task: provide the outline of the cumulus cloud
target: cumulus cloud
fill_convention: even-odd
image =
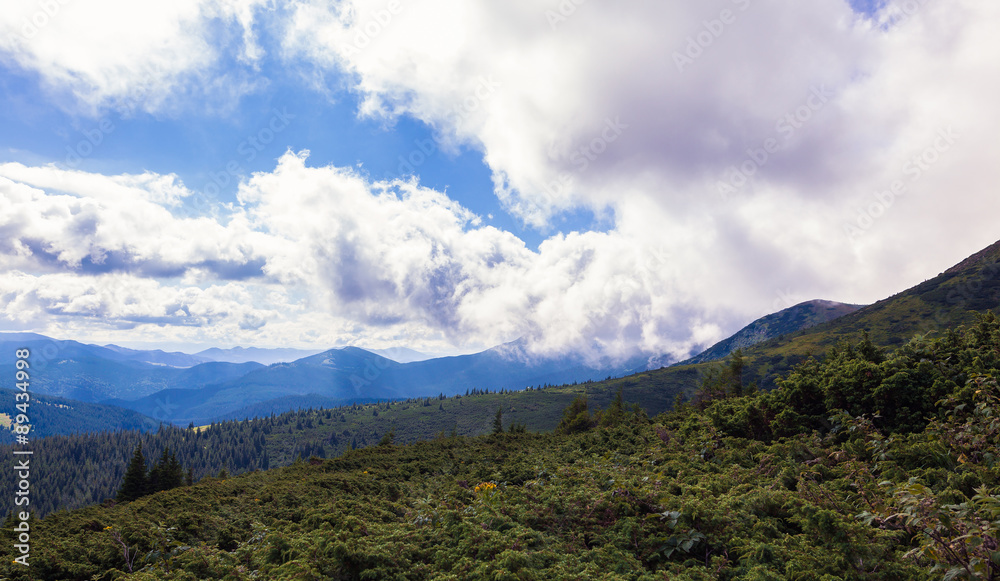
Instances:
[[[266,0],[180,0],[175,2],[139,3],[122,0],[96,0],[85,2],[74,0],[11,0],[0,14],[0,54],[25,69],[39,75],[58,103],[67,110],[95,115],[110,106],[127,115],[135,111],[161,112],[176,109],[180,98],[208,99],[219,104],[252,88],[256,82],[245,71],[235,70],[224,72],[216,65],[225,57],[234,56],[251,65],[262,55],[252,27],[255,11],[266,4]],[[224,44],[222,30],[235,30],[240,41]]]
[[[693,299],[676,294],[668,307],[658,296],[665,281],[656,269],[644,266],[641,245],[621,234],[584,233],[551,238],[534,253],[512,234],[480,223],[480,219],[440,192],[421,187],[416,181],[370,182],[350,168],[309,167],[304,153],[283,155],[274,172],[257,174],[240,188],[240,200],[247,205],[252,226],[274,237],[265,272],[274,279],[312,289],[312,301],[340,317],[374,328],[418,324],[446,335],[454,344],[493,344],[526,336],[533,351],[543,353],[582,352],[595,359],[604,355],[622,357],[634,354],[637,347],[650,351],[690,349],[692,339],[680,310],[699,311]]]
[[[349,0],[330,12],[321,1],[299,1],[284,44],[289,53],[351,72],[366,104],[361,113],[390,117],[409,115],[431,124],[446,138],[480,148],[493,173],[497,196],[526,223],[542,227],[559,211],[579,207],[612,210],[617,233],[634,238],[646,252],[667,243],[685,273],[671,279],[675,294],[700,290],[703,305],[745,304],[744,313],[760,313],[791,287],[805,299],[814,293],[857,302],[876,300],[997,239],[992,162],[1000,152],[990,129],[998,125],[992,97],[1000,86],[1000,42],[992,32],[1000,20],[999,6],[975,0],[947,3],[889,1],[875,15],[856,14],[846,1],[721,0],[685,5],[673,3],[465,2],[459,7],[437,0],[407,3],[389,16],[382,0]],[[960,136],[946,151],[930,152],[918,175],[910,165],[947,129]],[[875,195],[902,181],[906,192],[880,207]],[[951,245],[911,234],[914,229],[941,230]],[[481,78],[488,78],[496,90],[477,100],[476,90]],[[720,284],[700,284],[695,271]]]
[[[409,181],[373,182],[353,168],[310,167],[307,151],[282,155],[274,171],[257,173],[239,187],[240,204],[220,219],[177,217],[168,210],[190,194],[173,176],[104,176],[49,167],[0,166],[0,228],[7,243],[0,247],[6,305],[3,317],[19,324],[70,321],[82,326],[150,329],[173,339],[213,334],[259,342],[264,338],[298,344],[312,340],[331,344],[397,342],[449,348],[472,345],[483,347],[524,337],[530,353],[554,355],[574,351],[594,362],[646,353],[684,355],[714,327],[697,294],[674,282],[676,251],[650,257],[641,238],[617,233],[576,233],[554,236],[533,251],[514,235],[489,226],[445,194]]]
[[[151,277],[181,277],[193,270],[209,272],[213,278],[243,279],[263,276],[264,256],[254,249],[262,237],[252,231],[240,213],[233,214],[225,225],[206,217],[176,217],[170,212],[191,194],[176,177],[152,174],[107,176],[49,166],[29,167],[16,163],[0,164],[0,266],[11,269],[33,269],[50,272],[70,271],[91,274],[111,272],[129,272]]]

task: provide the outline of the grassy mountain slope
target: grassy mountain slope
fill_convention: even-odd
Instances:
[[[873,343],[882,347],[897,348],[917,335],[940,335],[950,328],[972,323],[977,313],[1000,310],[1000,242],[997,242],[937,276],[916,286],[830,322],[764,342],[747,351],[750,373],[766,387],[772,386],[774,377],[785,372],[811,355],[819,356],[841,341],[856,342],[867,332]]]
[[[714,345],[700,354],[682,362],[677,365],[689,365],[722,359],[738,349],[746,349],[770,339],[791,333],[804,330],[835,319],[858,310],[861,306],[822,300],[811,300],[758,319],[745,327],[732,336]]]
[[[157,493],[129,503],[107,503],[28,522],[32,547],[29,568],[17,563],[16,518],[10,516],[0,532],[0,577],[13,580],[86,579],[145,581],[204,579],[456,579],[757,580],[851,579],[861,581],[956,579],[991,580],[1000,576],[999,482],[993,443],[1000,434],[996,419],[1000,411],[1000,320],[986,316],[967,331],[936,340],[920,339],[889,355],[864,342],[792,375],[782,391],[723,396],[701,413],[691,407],[650,420],[645,414],[607,407],[599,417],[582,410],[566,430],[551,434],[503,433],[475,438],[447,437],[405,446],[386,444],[350,452],[336,459],[311,458],[288,467],[229,478],[208,478],[195,485]],[[887,398],[928,410],[902,422],[870,414]],[[828,416],[843,397],[853,415]]]
[[[933,580],[929,568],[901,557],[909,548],[895,534],[883,533],[849,516],[859,510],[838,492],[825,499],[823,493],[850,485],[850,466],[829,459],[834,452],[807,441],[771,446],[735,441],[712,441],[708,431],[635,425],[573,436],[538,436],[445,440],[402,447],[374,447],[319,464],[308,463],[224,480],[209,479],[195,486],[164,492],[128,504],[55,514],[32,525],[33,554],[30,568],[14,565],[12,526],[5,526],[0,574],[9,579],[117,579],[138,581],[196,579],[560,579],[698,580],[707,579],[783,579],[787,569],[836,578]],[[818,458],[828,483],[818,489],[809,477]],[[878,564],[876,571],[854,569],[857,562]],[[703,459],[704,438],[711,442],[712,456]]]
[[[907,290],[829,321],[763,341],[743,351],[746,360],[745,379],[764,388],[772,388],[776,378],[812,356],[820,356],[841,341],[856,342],[867,332],[873,343],[882,347],[895,348],[903,345],[916,335],[944,333],[946,329],[973,322],[977,313],[1000,309],[1000,242],[997,242],[935,277]],[[688,361],[670,367],[637,375],[636,390],[641,393],[639,401],[646,407],[645,394],[649,394],[653,402],[672,401],[676,394],[691,395],[715,363]],[[660,388],[674,390],[669,394],[653,394]],[[647,408],[654,412],[661,411],[655,403]]]
[[[673,402],[664,396],[683,387],[663,385],[642,375],[603,382],[591,382],[523,391],[425,398],[391,402],[359,404],[332,409],[304,409],[270,417],[271,410],[260,408],[261,419],[241,422],[229,421],[199,431],[199,438],[190,437],[191,431],[168,426],[154,433],[140,434],[126,431],[76,438],[58,437],[34,439],[31,444],[39,476],[32,481],[33,491],[44,500],[42,515],[57,507],[78,508],[113,496],[134,447],[141,441],[151,462],[165,447],[175,451],[186,468],[193,468],[196,479],[215,474],[222,468],[235,475],[265,465],[273,467],[289,465],[298,458],[313,455],[332,457],[350,451],[352,446],[360,448],[375,445],[391,430],[398,444],[425,441],[453,431],[462,436],[475,436],[490,433],[498,407],[503,410],[503,424],[508,429],[512,423],[524,424],[529,431],[552,431],[562,418],[562,412],[577,396],[586,395],[592,406],[607,407],[620,386],[629,401],[644,398],[647,409],[667,410]],[[304,408],[330,401],[306,396],[287,403]],[[0,515],[12,507],[13,497],[0,497]],[[11,464],[0,464],[0,479],[13,477]],[[695,383],[697,378],[673,375],[669,377]],[[0,454],[10,455],[11,446],[0,445]]]

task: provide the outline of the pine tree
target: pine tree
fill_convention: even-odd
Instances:
[[[494,419],[493,426],[493,434],[504,434],[503,421],[502,406],[499,406]]]
[[[151,494],[163,490],[161,473],[162,471],[161,465],[162,461],[162,456],[160,461],[159,461],[150,468],[146,481],[146,494]]]
[[[730,354],[730,360],[728,363],[728,371],[730,378],[731,385],[730,390],[730,395],[737,397],[741,397],[744,395],[743,372],[745,365],[742,349],[737,349]]]
[[[166,448],[160,463],[160,490],[168,490],[182,486],[184,482],[184,475],[183,468],[173,452]]]
[[[602,425],[609,426],[616,426],[620,424],[624,418],[626,412],[623,394],[623,387],[619,386],[615,398],[609,407],[603,415],[602,421]]]
[[[147,474],[145,458],[142,452],[142,445],[140,441],[134,452],[133,457],[127,469],[122,482],[121,487],[117,493],[116,500],[123,502],[128,502],[141,497],[148,493],[149,487],[149,482]]]

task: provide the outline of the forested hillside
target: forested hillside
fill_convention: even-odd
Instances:
[[[745,383],[738,356],[716,369],[689,404],[654,418],[616,398],[600,412],[581,396],[565,409],[555,434],[529,434],[513,428],[474,438],[443,434],[432,441],[400,446],[384,436],[379,444],[328,460],[313,458],[285,468],[202,482],[124,503],[57,513],[31,523],[33,549],[30,568],[14,565],[12,521],[5,528],[1,574],[10,579],[511,579],[584,578],[617,579],[849,579],[866,580],[997,579],[1000,574],[997,440],[1000,436],[1000,321],[988,314],[968,328],[937,339],[920,338],[889,354],[868,340],[840,345],[824,360],[810,360],[780,381],[778,390],[761,394]]]
[[[113,406],[87,403],[59,397],[33,394],[32,401],[32,414],[33,422],[31,435],[33,439],[59,434],[76,434],[128,430],[148,431],[156,429],[159,424],[156,420],[134,411]],[[4,402],[0,407],[0,427],[7,428],[0,431],[0,444],[9,444],[15,441],[14,434],[10,430],[10,419],[19,413],[14,391],[0,388],[0,401]]]
[[[300,458],[336,456],[350,450],[377,444],[390,430],[396,442],[407,443],[430,439],[439,434],[479,435],[490,432],[497,410],[502,408],[505,425],[520,421],[534,431],[550,431],[559,423],[561,410],[579,394],[596,393],[595,402],[610,402],[611,388],[601,383],[583,385],[554,387],[520,392],[487,393],[474,390],[468,395],[358,404],[329,409],[306,409],[244,421],[216,422],[206,426],[182,428],[164,424],[151,433],[134,430],[47,437],[31,441],[38,476],[31,483],[38,496],[32,505],[40,516],[61,508],[78,508],[113,497],[133,451],[140,441],[150,462],[169,447],[187,471],[190,467],[195,479],[218,474],[221,469],[231,474],[288,465]],[[7,514],[15,499],[0,497],[0,514]],[[0,478],[13,479],[13,468],[0,464]],[[10,454],[12,446],[0,446],[0,454]]]

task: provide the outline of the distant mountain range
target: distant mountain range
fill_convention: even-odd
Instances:
[[[321,350],[306,350],[287,348],[265,349],[253,347],[246,348],[238,346],[230,349],[210,348],[197,353],[193,357],[201,358],[207,361],[212,361],[234,363],[245,363],[254,362],[266,365],[283,362],[291,362],[323,351]]]
[[[257,410],[287,411],[308,400],[337,405],[356,402],[458,394],[471,389],[487,390],[516,389],[545,384],[552,385],[621,376],[646,369],[646,358],[638,358],[617,366],[597,368],[589,367],[576,357],[533,359],[527,356],[521,343],[516,342],[475,354],[403,363],[354,347],[334,349],[287,363],[279,363],[255,369],[240,377],[221,382],[207,383],[195,389],[183,388],[167,389],[135,399],[114,399],[106,402],[179,423],[191,422],[202,423],[218,419],[239,417],[239,410],[245,410],[246,417],[257,415]]]
[[[185,368],[212,361],[221,361],[217,359],[209,358],[177,352],[165,352],[161,350],[135,350],[110,344],[104,346],[104,348],[115,352],[121,356],[122,360],[127,360],[143,362],[174,367]]]
[[[436,356],[419,352],[415,350],[403,347],[395,347],[384,349],[365,349],[368,351],[399,363],[409,363],[434,359]]]
[[[330,406],[383,400],[458,394],[470,390],[516,390],[531,386],[568,384],[629,375],[649,370],[651,358],[639,357],[623,362],[593,367],[575,355],[544,358],[530,356],[521,340],[474,354],[435,358],[404,348],[371,351],[349,346],[320,352],[293,349],[213,348],[192,355],[129,349],[111,345],[102,347],[71,341],[60,341],[34,334],[0,334],[0,368],[12,364],[14,347],[31,347],[36,370],[32,386],[38,392],[133,410],[157,420],[199,424],[223,418],[255,417],[263,413],[278,413],[304,406]],[[681,365],[691,365],[722,358],[737,348],[746,349],[779,336],[808,329],[857,311],[858,306],[818,300],[803,303],[760,319]]]
[[[426,355],[406,348],[383,350],[384,356],[352,346],[315,353],[297,350],[229,349],[209,349],[193,355],[129,349],[112,345],[100,346],[52,339],[41,335],[27,333],[0,333],[0,369],[12,366],[15,349],[25,347],[32,349],[32,389],[37,392],[97,404],[106,404],[134,410],[160,421],[201,423],[236,415],[243,409],[248,416],[261,409],[278,412],[292,409],[306,398],[339,405],[344,403],[456,394],[471,389],[498,391],[546,384],[553,385],[622,376],[647,369],[647,359],[642,357],[617,364],[589,367],[581,358],[573,355],[543,359],[529,356],[522,342],[514,342],[476,354],[428,359]],[[246,360],[253,358],[276,361],[268,365]],[[285,360],[306,353],[294,361]]]

